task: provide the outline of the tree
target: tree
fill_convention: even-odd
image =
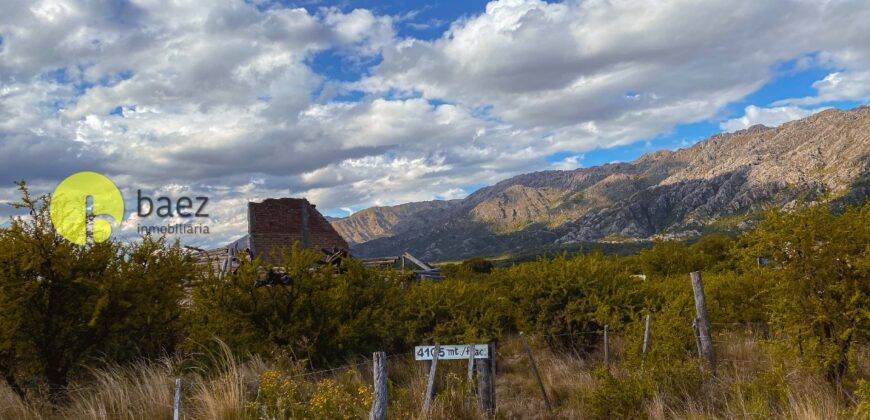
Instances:
[[[475,273],[482,273],[489,274],[493,270],[494,266],[492,262],[482,257],[473,257],[462,262],[461,268],[469,271]]]
[[[143,243],[124,245],[114,240],[80,247],[57,235],[48,216],[48,196],[32,197],[23,181],[18,184],[23,198],[15,206],[26,211],[26,216],[13,218],[9,227],[0,230],[0,373],[19,394],[36,385],[46,385],[56,397],[70,379],[90,362],[100,359],[123,362],[137,358],[157,356],[173,349],[180,337],[183,284],[192,274],[193,263],[177,244],[169,248],[164,241],[145,238]]]
[[[773,278],[775,295],[770,312],[772,322],[789,338],[794,350],[802,356],[809,365],[819,367],[826,371],[830,379],[837,380],[848,371],[853,344],[860,340],[866,340],[870,332],[870,202],[859,208],[849,208],[838,216],[823,205],[810,206],[791,213],[772,212],[757,230],[747,236],[745,252],[749,266],[755,265],[755,257],[762,256],[769,258],[770,264],[763,268],[752,268],[759,275]]]

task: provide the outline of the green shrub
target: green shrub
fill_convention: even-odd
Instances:
[[[28,212],[28,218],[13,219],[8,227],[0,229],[0,373],[13,388],[23,394],[25,387],[46,386],[55,395],[72,379],[98,360],[119,363],[129,362],[143,357],[154,358],[173,352],[183,333],[181,320],[184,285],[194,276],[195,264],[177,243],[171,246],[164,240],[147,237],[141,242],[128,244],[112,241],[82,246],[73,244],[58,235],[49,217],[48,196],[32,198],[23,182],[19,184],[23,197],[18,207]]]
[[[542,260],[514,266],[504,270],[497,270],[492,273],[509,287],[510,294],[507,298],[512,305],[517,327],[528,333],[548,336],[550,344],[570,346],[580,350],[590,349],[600,338],[600,334],[589,334],[602,331],[605,323],[615,330],[634,319],[645,305],[640,279],[631,276],[632,272],[616,257],[593,253],[569,258],[562,256],[549,261]]]
[[[805,365],[823,370],[831,380],[836,380],[846,374],[853,363],[851,349],[856,342],[866,340],[870,331],[870,318],[866,309],[870,306],[870,201],[861,208],[849,208],[841,214],[835,214],[823,205],[811,206],[789,213],[771,212],[756,230],[746,235],[742,251],[748,266],[754,266],[755,256],[768,256],[770,264],[764,268],[747,270],[744,275],[751,275],[760,271],[772,284],[773,296],[767,309],[776,330],[784,337],[788,337],[792,353],[802,358]]]
[[[605,368],[599,368],[593,373],[599,384],[588,397],[587,405],[591,419],[630,419],[641,418],[645,403],[654,395],[653,383],[641,377],[631,376],[624,378],[618,378]]]
[[[207,270],[192,288],[192,305],[189,317],[190,328],[186,348],[196,351],[201,344],[211,342],[211,337],[219,337],[237,354],[267,354],[281,348],[289,348],[297,359],[308,359],[318,366],[379,350],[391,350],[398,347],[395,315],[402,304],[400,289],[401,276],[393,271],[370,270],[353,260],[346,261],[340,273],[331,266],[310,269],[321,256],[296,244],[284,258],[283,268],[291,280],[290,285],[254,286],[263,269],[258,261],[243,263],[237,272],[222,278]]]
[[[780,415],[788,404],[788,390],[782,370],[778,369],[771,372],[761,372],[749,382],[739,382],[732,385],[730,395],[733,406],[743,406],[744,412],[751,413],[754,418],[770,418]]]
[[[373,391],[370,387],[359,384],[351,375],[342,374],[335,378],[326,378],[315,381],[309,381],[299,377],[290,377],[276,370],[268,370],[259,375],[258,380],[259,385],[257,400],[247,403],[246,409],[258,418],[287,419],[297,418],[330,420],[335,419],[351,419],[364,418],[367,414],[372,402]]]
[[[855,392],[855,396],[857,402],[855,410],[855,417],[862,419],[870,419],[870,381],[861,378],[857,383],[857,388]]]
[[[492,262],[484,258],[480,257],[474,257],[469,259],[462,262],[461,268],[475,273],[481,273],[488,274],[493,270],[494,266]]]

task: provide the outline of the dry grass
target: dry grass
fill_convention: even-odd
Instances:
[[[69,396],[70,403],[57,412],[57,417],[69,419],[147,419],[171,417],[173,400],[172,389],[173,385],[172,374],[174,363],[168,359],[154,364],[138,363],[124,368],[115,366],[104,369],[92,371],[92,378],[88,383],[74,386]]]
[[[115,366],[93,371],[89,379],[71,387],[67,404],[53,406],[37,395],[22,399],[4,384],[0,384],[0,419],[140,419],[171,418],[175,377],[184,377],[183,419],[247,419],[260,417],[245,406],[257,398],[257,378],[261,373],[278,367],[257,358],[241,363],[225,348],[213,356],[208,369],[189,360],[168,359],[122,367]],[[750,419],[761,418],[818,419],[849,418],[855,406],[847,391],[839,391],[821,376],[775,360],[759,341],[736,334],[722,336],[717,344],[719,376],[699,389],[687,390],[684,395],[670,395],[659,390],[644,402],[644,412],[635,413],[637,417],[655,419]],[[576,355],[553,352],[541,343],[531,340],[536,362],[555,412],[548,414],[521,343],[514,338],[501,342],[498,351],[497,401],[499,418],[560,419],[581,419],[590,417],[590,397],[600,385],[593,371],[602,367],[600,352],[581,357]],[[389,358],[389,376],[392,385],[389,412],[391,418],[436,419],[474,419],[482,417],[465,377],[465,363],[445,362],[439,364],[439,393],[428,416],[420,412],[427,379],[421,364],[408,355]],[[780,378],[784,399],[782,405],[759,400],[750,385],[764,377]],[[367,386],[372,378],[367,366],[327,374],[331,378],[355,386]],[[860,349],[856,371],[865,379],[870,373],[867,349]],[[638,377],[638,373],[626,369],[617,362],[610,367],[611,375],[622,380]],[[616,339],[611,354],[619,360],[619,344]],[[323,376],[312,376],[305,381],[316,381]]]

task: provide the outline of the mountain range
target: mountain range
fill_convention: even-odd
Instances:
[[[565,171],[553,170],[520,175],[481,189],[460,200],[422,202],[366,209],[330,222],[351,245],[352,254],[361,257],[397,255],[407,251],[423,259],[436,261],[516,252],[537,247],[596,242],[640,242],[663,238],[689,239],[712,231],[737,231],[751,225],[765,207],[783,207],[821,199],[863,203],[870,193],[870,107],[865,106],[846,111],[831,109],[774,128],[758,125],[732,133],[718,134],[676,151],[664,150],[645,155],[633,161]]]

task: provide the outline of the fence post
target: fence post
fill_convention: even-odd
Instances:
[[[373,385],[374,389],[372,406],[371,411],[369,416],[369,420],[384,420],[386,416],[388,397],[387,368],[386,361],[386,356],[385,352],[373,352]]]
[[[694,317],[692,324],[693,332],[697,350],[699,358],[703,358],[703,354],[701,349],[701,345],[699,335],[698,323],[698,319]],[[699,366],[702,375],[704,372],[704,367],[702,362]]]
[[[642,369],[648,349],[649,344],[650,332],[650,322],[651,316],[647,313],[645,321],[645,328],[643,340],[642,352],[641,369]]]
[[[495,412],[495,364],[496,356],[494,343],[490,343],[488,346],[489,357],[475,360],[477,375],[477,379],[478,397],[481,411],[486,417],[494,416]]]
[[[492,410],[492,414],[495,418],[497,405],[496,394],[497,390],[496,385],[497,361],[496,352],[496,342],[494,341],[489,343],[491,378],[491,382],[490,386],[491,392]]]
[[[605,364],[609,366],[609,345],[608,341],[609,331],[609,325],[605,323],[604,328],[603,338],[604,344],[604,358]]]
[[[523,332],[520,332],[520,336],[522,340],[525,349],[534,375],[539,385],[542,395],[544,401],[549,413],[552,415],[552,407],[547,394],[545,388],[538,371],[531,351],[525,336]]]
[[[692,272],[690,275],[693,291],[698,322],[699,338],[701,352],[709,364],[712,376],[716,376],[716,367],[711,334],[711,326],[707,311],[705,297],[700,272]]]
[[[436,374],[438,361],[438,357],[440,352],[440,344],[436,343],[434,349],[432,356],[432,362],[428,377],[427,386],[423,407],[423,415],[424,417],[428,416],[436,390]]]
[[[474,364],[475,356],[475,347],[477,346],[473,343],[469,345],[469,357],[467,365],[467,378],[469,383],[471,383],[473,379]]]
[[[175,385],[175,392],[173,410],[173,420],[180,420],[181,398],[181,378],[176,378]]]

